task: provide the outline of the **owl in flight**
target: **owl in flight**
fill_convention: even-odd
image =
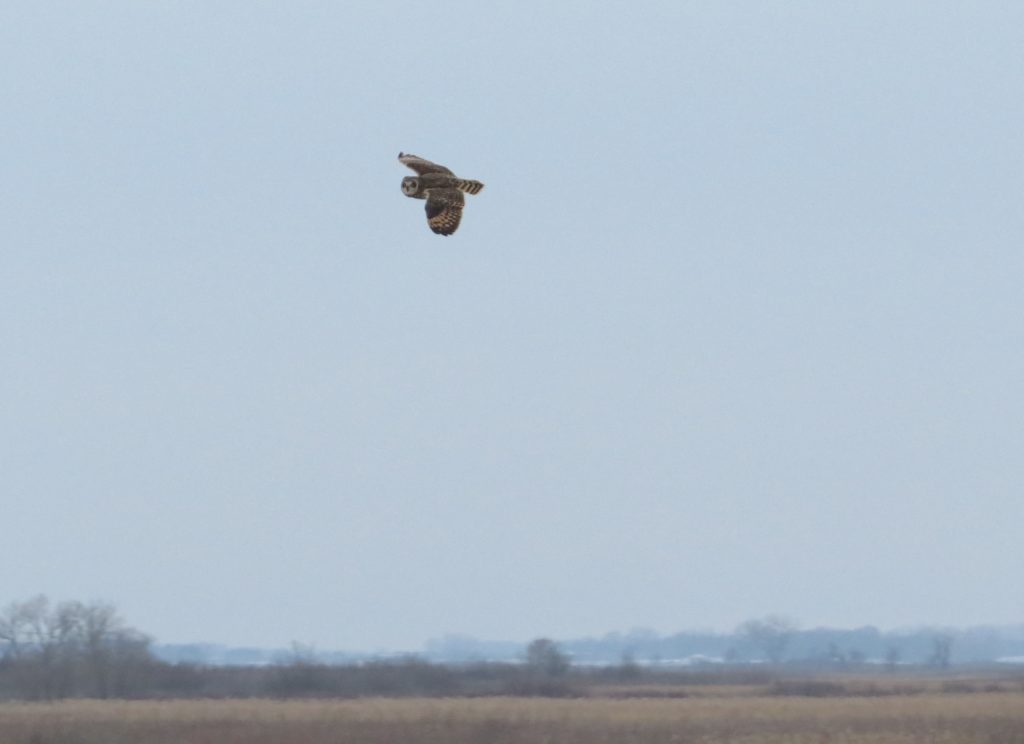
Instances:
[[[426,199],[425,207],[428,225],[434,233],[446,236],[453,234],[459,226],[465,201],[463,193],[476,195],[484,188],[484,184],[478,181],[458,178],[447,168],[414,155],[399,152],[398,160],[419,174],[403,178],[401,186],[403,194],[411,198]]]

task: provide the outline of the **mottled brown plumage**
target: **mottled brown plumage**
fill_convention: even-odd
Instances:
[[[411,154],[400,153],[398,159],[419,175],[404,178],[402,182],[402,191],[407,197],[427,200],[425,207],[428,225],[434,233],[446,236],[453,234],[459,226],[465,202],[464,193],[475,195],[483,189],[484,184],[478,181],[457,178],[452,171],[445,167]]]

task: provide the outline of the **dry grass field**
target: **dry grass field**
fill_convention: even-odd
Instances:
[[[901,695],[834,697],[762,695],[751,689],[753,694],[652,699],[636,698],[531,699],[519,698],[436,699],[369,699],[341,701],[208,700],[186,701],[77,701],[0,704],[0,743],[7,744],[670,744],[725,742],[740,744],[1024,744],[1024,692],[923,692]]]

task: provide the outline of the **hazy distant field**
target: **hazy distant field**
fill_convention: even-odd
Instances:
[[[896,696],[822,698],[745,696],[666,699],[483,699],[310,701],[231,700],[227,701],[72,701],[50,704],[0,703],[0,741],[4,744],[644,744],[682,744],[700,742],[819,744],[862,743],[1024,744],[1024,691],[977,693],[932,693]]]

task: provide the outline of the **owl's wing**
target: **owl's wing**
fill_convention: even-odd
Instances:
[[[398,160],[420,175],[431,173],[439,173],[453,175],[452,171],[447,168],[415,155],[403,153],[399,153]]]
[[[425,208],[429,227],[434,233],[447,236],[455,232],[459,226],[465,201],[464,196],[461,192],[455,189],[429,189]]]

